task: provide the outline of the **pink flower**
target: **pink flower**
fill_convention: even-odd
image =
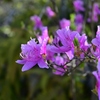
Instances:
[[[50,18],[55,16],[55,12],[48,6],[47,8],[46,6],[46,15]]]
[[[70,20],[68,20],[64,18],[61,20],[60,20],[59,24],[60,22],[60,27],[63,28],[70,27]]]
[[[36,15],[33,16],[32,15],[30,19],[34,22],[34,30],[39,29],[43,26],[42,22],[40,17]]]

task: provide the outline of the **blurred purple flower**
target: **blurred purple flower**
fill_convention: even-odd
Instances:
[[[80,24],[76,25],[76,32],[77,30],[80,34],[81,33],[83,28],[83,24]]]
[[[86,9],[83,7],[84,2],[83,4],[83,1],[79,0],[75,0],[73,3],[74,7],[76,12],[83,11]]]
[[[82,24],[84,20],[82,14],[76,14],[75,19],[75,23],[78,24]]]
[[[22,59],[23,60],[17,60],[16,62],[20,64],[24,64],[23,68],[22,66],[22,71],[25,71],[30,69],[37,64],[38,64],[40,68],[49,68],[45,62],[44,59],[40,53],[41,48],[40,50],[41,45],[36,43],[35,40],[36,39],[33,39],[29,41],[28,40],[27,44],[23,44],[21,45],[21,49],[22,51],[20,55],[21,55]]]
[[[100,15],[99,3],[98,5],[98,3],[94,3],[93,5],[93,9],[91,13],[90,11],[89,14],[88,22],[91,22],[91,20],[95,22],[98,22],[98,15]]]
[[[46,15],[50,18],[55,16],[55,12],[48,6],[47,8],[46,6]]]
[[[95,2],[93,5],[93,8],[94,12],[98,13],[99,15],[100,13],[99,4]]]
[[[34,22],[34,30],[39,29],[43,26],[42,22],[40,17],[36,15],[33,16],[32,15],[30,19]]]
[[[82,31],[83,27],[83,22],[84,20],[82,14],[76,14],[75,18],[76,30],[77,31],[80,33]]]
[[[60,27],[63,28],[65,28],[69,26],[70,28],[70,20],[68,20],[64,18],[61,20],[60,20],[59,24],[60,22]]]

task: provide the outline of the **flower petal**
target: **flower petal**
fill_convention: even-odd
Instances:
[[[22,71],[26,71],[30,69],[37,64],[35,63],[37,62],[26,62],[22,68]]]
[[[38,63],[39,67],[42,68],[49,68],[45,62],[44,62],[42,58]]]
[[[70,60],[73,59],[74,55],[72,51],[71,50],[67,52],[66,53]]]
[[[99,79],[97,71],[93,71],[92,73],[95,77],[98,82],[99,82]]]
[[[70,50],[70,47],[63,46],[59,47],[57,47],[53,45],[53,46],[50,47],[50,51],[54,53],[59,53],[66,52]]]

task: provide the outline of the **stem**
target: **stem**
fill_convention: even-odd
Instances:
[[[55,21],[58,26],[59,24],[59,15],[58,8],[56,4],[55,0],[51,0],[52,6],[53,4],[53,9],[56,14],[56,20]]]
[[[42,10],[39,16],[40,16],[41,19],[43,15],[45,13],[45,9],[47,5],[48,3],[49,5],[50,0],[47,0],[47,1]]]
[[[49,66],[48,64],[49,68],[53,69],[60,72],[65,73],[65,72],[53,67],[53,64],[49,64]],[[57,66],[59,69],[60,67],[59,65],[59,67]],[[64,67],[63,69],[65,70]],[[52,66],[52,67],[51,68],[51,66]]]
[[[92,18],[93,14],[93,5],[94,1],[92,2],[91,3],[92,10],[91,13],[92,11],[91,20],[91,28],[93,35],[92,33],[92,38],[96,37],[95,36],[94,27],[94,23]]]
[[[56,5],[55,0],[51,0],[53,7],[54,11],[58,16],[58,9]]]
[[[85,61],[85,57],[82,61],[79,61],[81,62],[69,71],[68,70],[66,74],[68,75],[77,69],[81,64],[81,63]]]
[[[66,11],[67,5],[66,4],[66,0],[61,0],[61,6],[60,10],[61,8],[60,14],[61,12],[60,17],[62,18],[66,18]]]
[[[87,22],[87,17],[89,9],[88,8],[89,2],[90,1],[86,0],[86,8],[85,6],[86,10],[84,19],[83,26],[83,32],[85,30],[86,20]]]
[[[71,88],[72,92],[72,99],[75,100],[76,100],[76,95],[75,82],[74,73],[71,74],[71,78],[72,84],[71,83],[72,88],[71,86],[72,90]]]

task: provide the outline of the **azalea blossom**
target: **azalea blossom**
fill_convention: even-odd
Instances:
[[[22,59],[23,60],[17,60],[16,62],[20,64],[24,64],[23,68],[22,66],[22,71],[25,71],[30,69],[37,64],[39,64],[37,65],[41,68],[49,68],[46,63],[44,59],[40,53],[41,49],[41,45],[36,43],[35,40],[36,39],[33,39],[29,41],[28,40],[27,44],[23,44],[21,45],[21,49],[22,51],[20,55]]]
[[[77,34],[79,33],[76,31],[72,31],[68,28],[63,28],[65,29],[60,29],[56,31],[59,38],[63,46],[62,45],[63,49],[63,51],[64,49],[66,53],[67,52],[71,50],[73,51],[74,49],[74,45],[73,41],[75,37],[76,33]]]

